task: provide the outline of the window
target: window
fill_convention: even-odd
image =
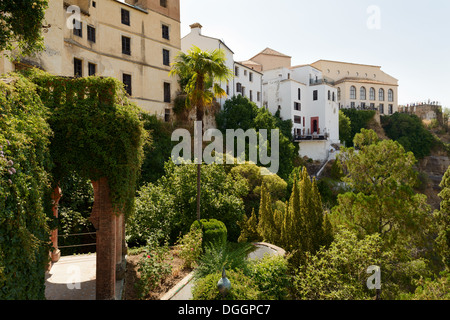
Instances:
[[[374,88],[370,88],[370,100],[372,101],[376,100],[375,94],[375,90]]]
[[[170,122],[171,114],[171,110],[169,109],[165,109],[165,122]]]
[[[380,104],[379,106],[379,110],[380,114],[384,114],[384,104]]]
[[[239,67],[235,67],[235,76],[239,76]]]
[[[241,83],[237,83],[236,86],[236,91],[241,93],[242,91],[242,84]]]
[[[301,88],[298,88],[298,100],[301,100]]]
[[[130,26],[130,12],[128,10],[122,9],[121,10],[121,23],[125,25]]]
[[[379,89],[379,101],[384,101],[385,99],[385,93],[384,89],[380,88],[382,89]]]
[[[249,95],[250,101],[254,102],[253,101],[253,91],[251,90],[249,91]]]
[[[131,39],[127,37],[123,36],[122,37],[122,53],[124,54],[131,55]]]
[[[295,102],[294,103],[294,110],[297,111],[301,111],[301,103]]]
[[[88,25],[87,28],[87,39],[90,41],[95,43],[96,41],[96,29],[93,27]]]
[[[164,102],[169,103],[171,102],[171,84],[169,83],[164,83]]]
[[[337,88],[337,98],[339,102],[341,99],[341,89],[339,88]]]
[[[355,100],[356,100],[357,96],[356,98],[356,88],[355,86],[351,86],[350,91],[350,99]]]
[[[375,110],[375,104],[374,103],[370,103],[370,108],[371,110]]]
[[[350,106],[353,110],[354,108],[355,110],[356,104],[355,102],[351,102],[350,105]]]
[[[96,1],[92,1],[92,5],[95,9],[96,5]]]
[[[229,81],[227,81],[226,90],[226,94],[229,95],[230,93]]]
[[[97,68],[96,64],[90,63],[88,63],[88,75],[91,76],[95,76],[96,74],[96,66]]]
[[[249,81],[252,82],[253,82],[253,74],[251,71],[249,74]]]
[[[82,22],[74,19],[73,22],[74,26],[73,31],[73,33],[75,36],[82,37],[82,34],[83,26]]]
[[[160,6],[166,8],[167,6],[167,0],[160,0]]]
[[[247,70],[244,70],[244,76],[247,76]]]
[[[82,60],[75,58],[74,59],[74,76],[77,77],[82,77]]]
[[[314,90],[313,93],[313,101],[317,101],[318,99],[318,90]]]
[[[393,105],[391,104],[389,104],[388,109],[389,115],[392,115],[393,113]]]
[[[328,100],[331,100],[331,92],[332,91],[328,90]]]
[[[162,36],[163,38],[168,40],[170,39],[169,34],[169,26],[165,25],[162,25]]]
[[[125,87],[125,89],[128,95],[132,96],[132,76],[129,74],[123,74],[123,83]]]
[[[361,87],[360,90],[360,100],[366,100],[367,96],[366,93],[366,89],[365,87]]]
[[[389,102],[393,102],[394,100],[394,93],[392,89],[389,89],[388,94],[388,100]]]
[[[335,102],[336,100],[336,95],[334,91],[332,94],[332,101]]]
[[[170,66],[170,54],[168,50],[164,49],[163,50],[163,64],[166,66]]]
[[[366,103],[365,102],[361,102],[361,109],[365,109],[366,107]]]
[[[294,123],[297,124],[302,124],[301,117],[299,116],[294,116]]]

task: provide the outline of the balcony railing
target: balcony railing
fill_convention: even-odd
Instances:
[[[329,85],[334,86],[335,83],[336,82],[331,79],[325,77],[321,79],[310,79],[310,84],[311,86],[314,85],[328,84]]]
[[[325,129],[323,132],[319,129],[318,132],[315,132],[311,133],[309,129],[304,129],[300,131],[302,132],[296,132],[296,134],[294,134],[294,142],[307,141],[324,141],[328,140],[329,136],[328,131],[327,133]]]

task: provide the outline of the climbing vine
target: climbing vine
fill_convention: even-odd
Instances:
[[[36,86],[20,75],[14,75],[9,78],[8,82],[0,81],[0,300],[7,299],[43,299],[45,291],[44,281],[45,277],[45,268],[48,262],[50,246],[49,241],[49,231],[46,214],[48,208],[46,203],[50,182],[49,172],[52,166],[49,147],[52,132],[46,120],[49,113],[35,92]]]
[[[51,142],[51,155],[55,165],[53,172],[54,183],[58,183],[62,177],[71,172],[78,172],[80,176],[95,181],[104,176],[108,179],[114,211],[118,214],[125,214],[126,218],[133,212],[136,189],[136,185],[143,159],[143,147],[147,138],[147,134],[139,115],[139,108],[127,99],[122,83],[112,78],[91,77],[85,78],[71,78],[57,77],[35,69],[26,72],[27,76],[38,86],[38,92],[45,106],[49,108],[50,114],[48,122],[54,133]]]

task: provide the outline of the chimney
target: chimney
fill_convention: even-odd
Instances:
[[[199,23],[195,23],[191,25],[190,24],[191,32],[195,32],[200,35],[201,35],[201,31],[202,25]]]

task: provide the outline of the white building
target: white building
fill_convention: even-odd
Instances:
[[[263,106],[274,114],[279,111],[282,119],[286,120],[291,119],[293,123],[293,132],[294,140],[300,143],[300,156],[310,158],[314,160],[322,160],[327,159],[333,144],[340,144],[339,135],[339,106],[337,100],[337,89],[327,82],[323,75],[322,71],[310,65],[295,66],[291,68],[291,57],[267,48],[250,60],[244,63],[248,66],[253,66],[263,72]]]
[[[222,40],[208,36],[202,35],[202,27],[199,23],[191,24],[191,32],[181,39],[181,50],[186,53],[194,46],[196,46],[205,51],[211,51],[219,49],[224,49],[226,56],[226,64],[229,69],[233,71],[235,76],[227,82],[220,83],[221,88],[227,93],[227,97],[219,99],[220,106],[223,106],[226,100],[236,95],[240,94],[248,98],[255,103],[258,107],[262,107],[262,73],[251,68],[241,63],[234,61],[234,53]]]
[[[322,73],[314,67],[308,65],[288,68],[282,67],[264,72],[263,81],[263,103],[274,115],[278,110],[282,119],[291,119],[293,123],[293,132],[294,140],[300,143],[300,156],[305,156],[317,160],[323,160],[328,158],[329,152],[332,148],[331,144],[339,144],[339,107],[337,101],[337,90],[323,81]]]

